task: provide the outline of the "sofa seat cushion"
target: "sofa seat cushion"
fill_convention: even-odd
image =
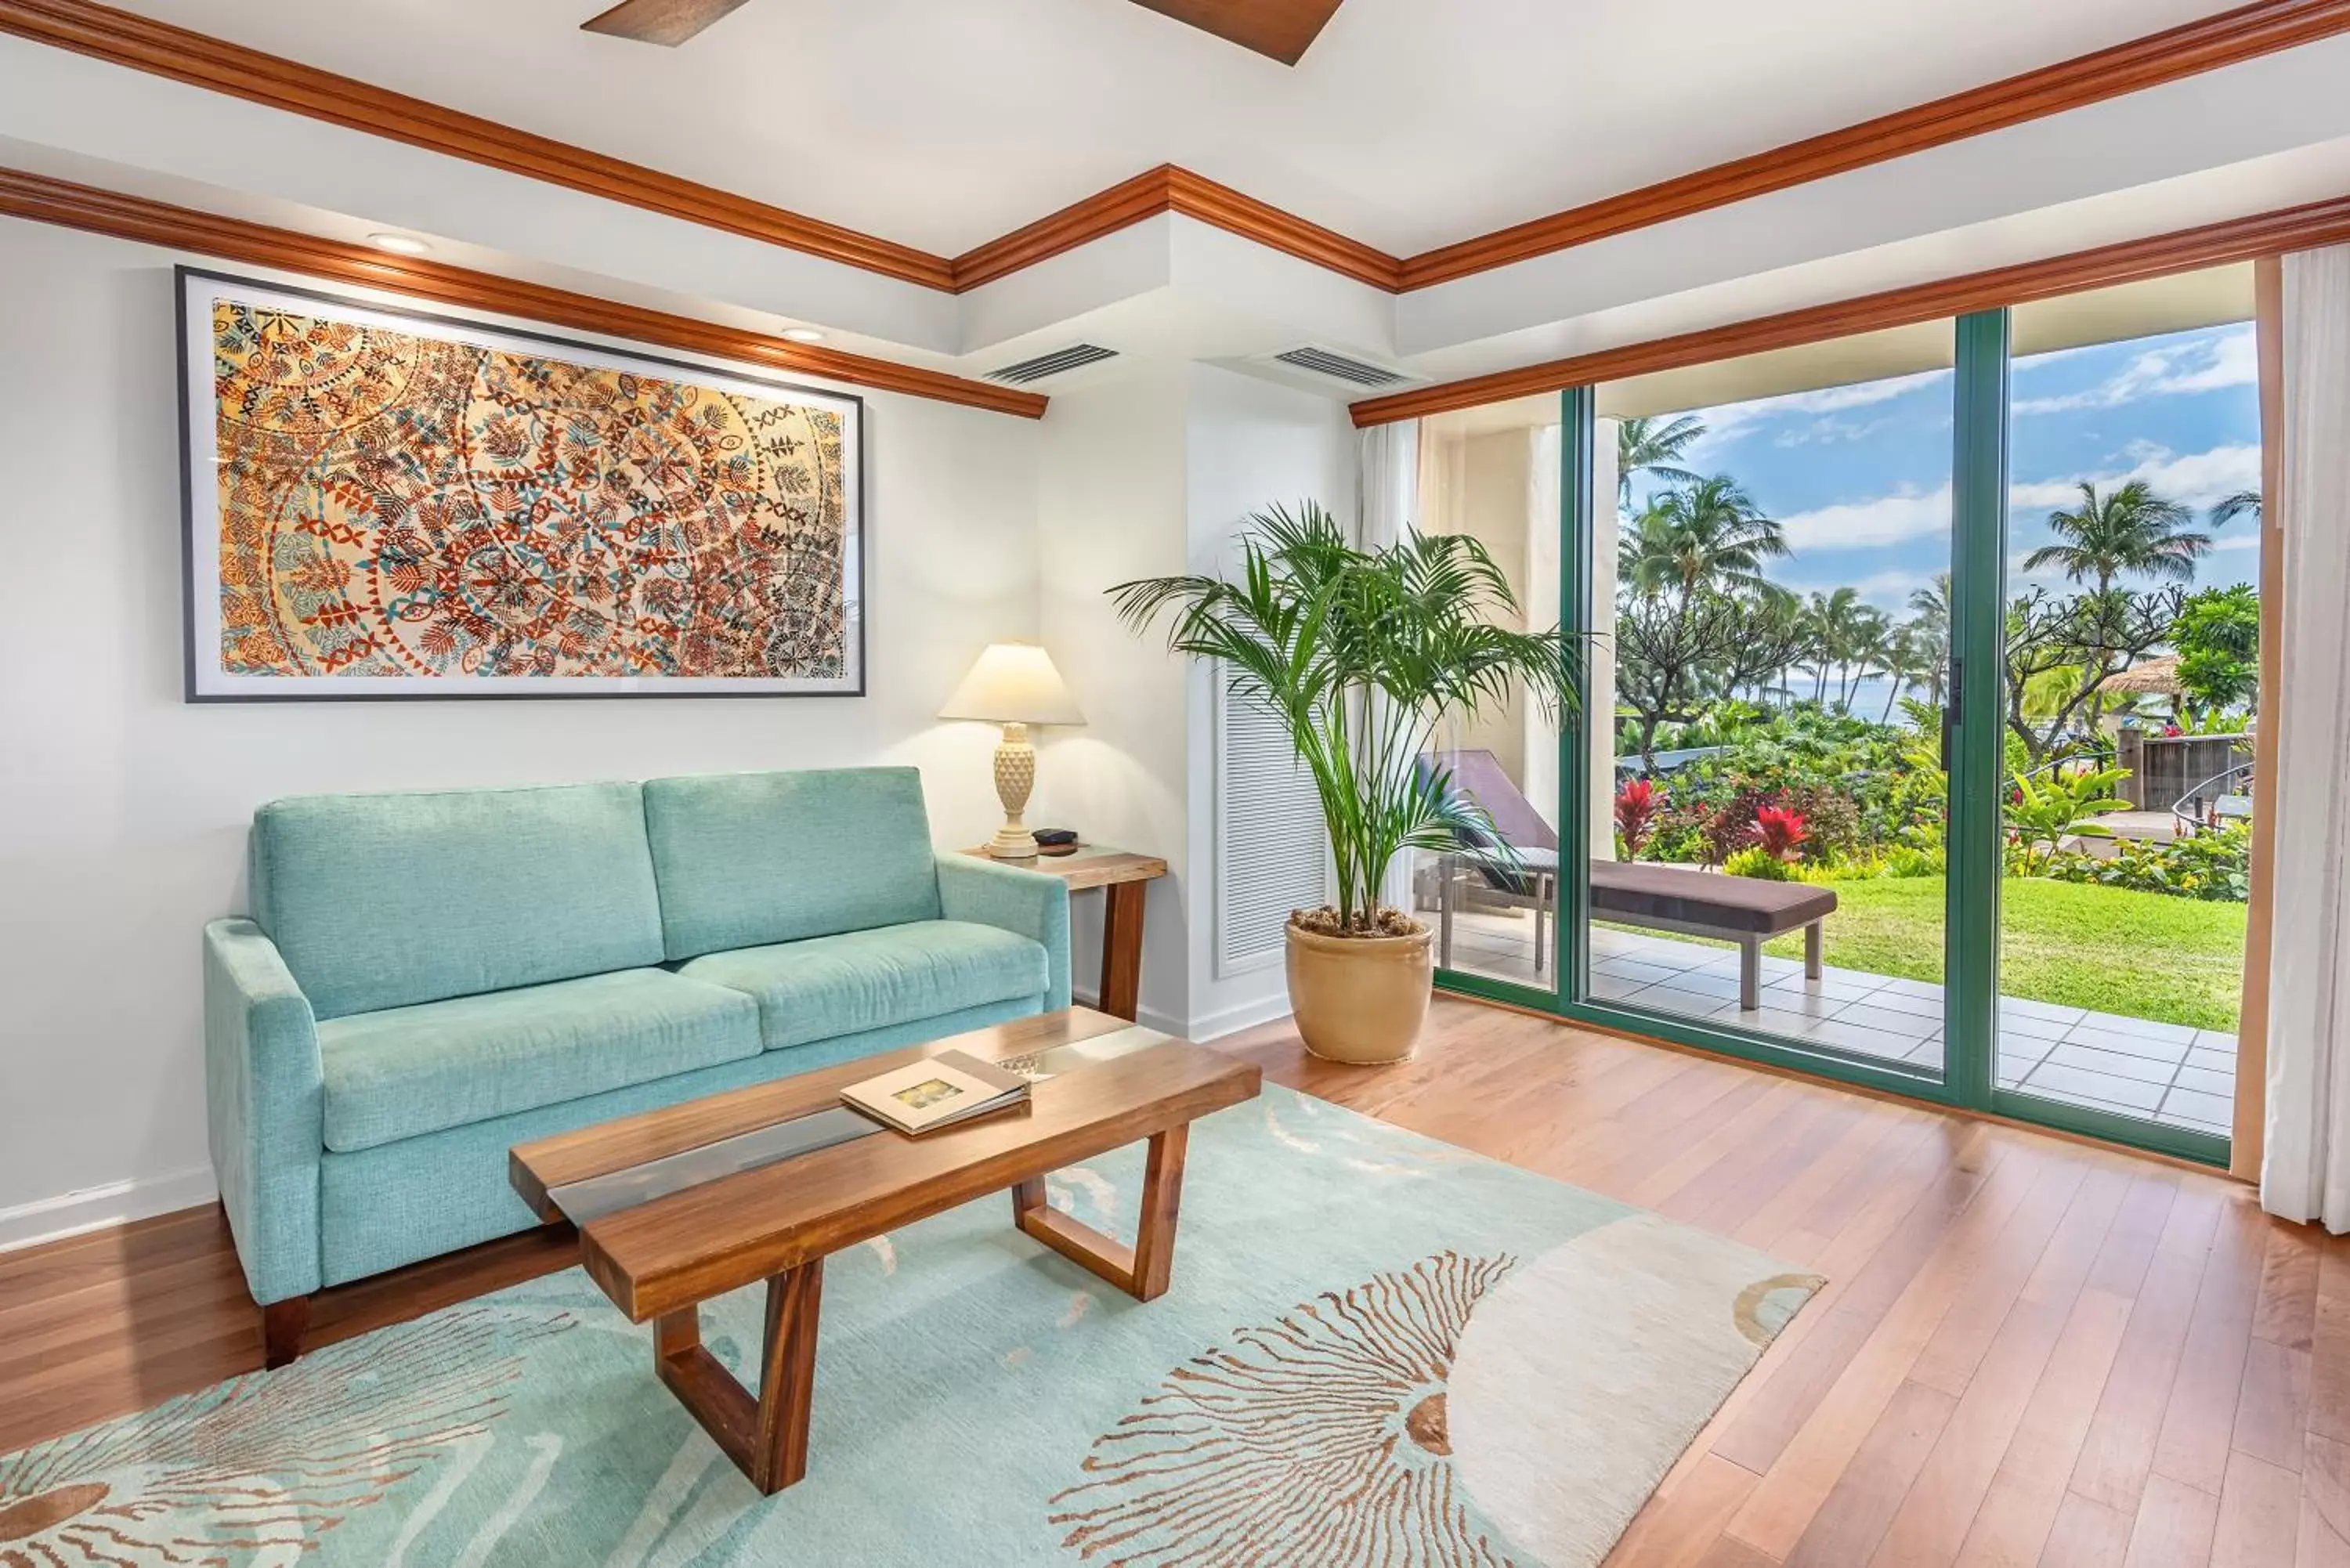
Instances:
[[[348,1016],[321,1023],[317,1028],[324,1095],[324,1143],[328,1149],[348,1152],[561,1103],[758,1054],[762,1048],[757,1009],[744,994],[655,969],[641,969]]]
[[[755,997],[765,1047],[774,1050],[951,1012],[984,1003],[1043,994],[1048,990],[1047,957],[1041,943],[999,928],[954,920],[921,920],[864,930],[705,955],[683,965],[679,974]]]

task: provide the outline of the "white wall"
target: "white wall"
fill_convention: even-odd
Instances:
[[[1208,365],[1139,365],[1055,398],[1046,418],[1039,488],[1039,535],[1045,566],[1040,637],[1072,686],[1088,724],[1054,732],[1041,763],[1035,822],[1076,827],[1088,840],[1166,857],[1171,871],[1148,892],[1139,1016],[1153,1025],[1207,1040],[1286,1012],[1285,984],[1279,966],[1220,980],[1213,965],[1214,770],[1213,694],[1206,667],[1187,667],[1164,649],[1165,623],[1139,638],[1119,624],[1105,589],[1133,577],[1227,569],[1236,557],[1230,545],[1243,518],[1274,504],[1316,499],[1343,518],[1353,513],[1357,438],[1342,403]],[[1097,982],[1100,899],[1081,896],[1073,909],[1078,993],[1089,994]]]
[[[1031,824],[1073,827],[1090,842],[1169,857],[1171,875],[1147,887],[1139,1016],[1155,1026],[1180,1033],[1190,1015],[1185,929],[1193,898],[1182,856],[1186,840],[1184,675],[1159,636],[1135,637],[1119,625],[1106,589],[1124,580],[1185,571],[1184,373],[1180,366],[1134,365],[1114,377],[1054,397],[1044,423],[1038,488],[1038,548],[1046,564],[1038,633],[1087,718],[1086,726],[1046,731]],[[1080,997],[1097,997],[1102,895],[1081,894],[1071,904],[1076,985]]]
[[[286,793],[648,776],[665,773],[897,762],[923,767],[936,836],[945,845],[979,842],[999,819],[987,771],[993,730],[936,722],[934,711],[985,641],[1037,634],[1037,424],[897,395],[867,393],[869,696],[866,698],[186,706],[181,700],[183,625],[172,278],[169,251],[26,223],[0,219],[0,272],[14,305],[0,322],[0,1245],[77,1224],[182,1206],[208,1199],[199,1002],[199,929],[207,919],[243,909],[244,828],[256,805]],[[1072,670],[1091,711],[1117,712],[1103,670]],[[1106,531],[1122,524],[1115,509],[1093,519]]]
[[[1274,505],[1317,501],[1347,526],[1355,515],[1358,466],[1356,432],[1345,406],[1331,400],[1211,366],[1190,367],[1186,428],[1187,552],[1191,572],[1220,576],[1238,565],[1235,543],[1246,517]],[[1211,1039],[1287,1012],[1285,972],[1280,964],[1221,978],[1214,968],[1214,880],[1217,761],[1213,672],[1202,663],[1186,674],[1185,729],[1189,738],[1186,864],[1196,896],[1189,926],[1189,1030],[1194,1039]],[[1235,800],[1228,809],[1245,812],[1248,803]]]

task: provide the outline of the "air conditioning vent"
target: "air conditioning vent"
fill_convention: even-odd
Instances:
[[[1093,344],[1080,343],[1055,351],[1015,363],[988,373],[988,379],[1022,385],[1029,384],[1117,357],[1117,351]]]
[[[1273,357],[1278,361],[1305,371],[1366,388],[1385,388],[1399,384],[1409,379],[1401,373],[1311,346],[1283,352]]]

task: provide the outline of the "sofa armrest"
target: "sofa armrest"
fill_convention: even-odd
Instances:
[[[271,940],[247,919],[212,921],[204,930],[204,998],[207,1107],[213,1163],[243,1266],[255,1299],[264,1304],[309,1293],[320,1286],[319,1179],[323,1143],[322,1065],[313,1011]]]
[[[1067,886],[1060,877],[960,853],[941,853],[937,857],[941,911],[943,918],[994,926],[1035,940],[1045,949],[1048,963],[1045,1010],[1053,1011],[1070,1006],[1072,992]]]

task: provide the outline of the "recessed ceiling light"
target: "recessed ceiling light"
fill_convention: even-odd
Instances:
[[[368,236],[369,243],[384,251],[405,255],[421,255],[429,253],[431,246],[425,242],[410,236],[390,233],[374,233]]]
[[[822,331],[809,327],[792,327],[785,330],[782,335],[788,340],[805,344],[814,344],[823,342],[826,337]]]

